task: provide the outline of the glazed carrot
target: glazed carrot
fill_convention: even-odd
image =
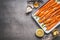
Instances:
[[[60,11],[56,14],[60,15]]]
[[[51,4],[53,5],[51,5],[46,9],[40,12],[40,14],[38,16],[40,17],[46,13],[43,12],[48,12],[46,14],[49,12],[46,10],[49,10],[53,8],[50,6],[54,6],[55,8],[55,4],[58,4],[55,2],[53,3]]]
[[[49,24],[46,24],[47,29],[50,25],[51,25],[56,22],[59,22],[60,18],[60,15],[56,16]]]
[[[55,15],[60,13],[57,12],[60,12],[60,9],[56,10],[50,17],[54,16]]]
[[[60,18],[57,20],[60,21]]]
[[[54,22],[47,27],[47,30],[49,30],[53,27],[59,22],[60,18],[60,15],[56,17],[59,17],[59,20],[58,19],[54,20],[56,21]]]
[[[45,10],[39,13],[41,14],[37,15],[40,17],[44,14]]]
[[[44,14],[40,16],[40,20],[41,19],[47,14],[48,14],[49,11],[47,11],[41,14]]]
[[[44,18],[40,19],[40,22],[43,22],[44,21],[51,16],[51,13],[60,8],[60,6],[57,7],[56,7],[52,10],[50,10],[50,11]]]
[[[60,15],[58,15],[57,18],[58,21],[60,21]]]
[[[59,15],[55,18],[58,19],[60,18],[60,15]]]
[[[47,24],[54,20],[56,17],[55,15],[54,17],[52,17],[43,22],[45,24]]]
[[[35,15],[37,15],[41,14],[39,13],[46,9],[53,3],[55,2],[55,0],[51,0],[49,1],[43,6],[39,9],[41,11]]]
[[[43,23],[47,24],[45,23],[48,23],[54,19],[51,18],[55,18],[52,16],[55,16],[60,15],[60,9],[58,10],[51,15],[50,18],[43,22]]]
[[[53,23],[52,25],[48,26],[46,30],[49,30],[54,27],[57,23],[57,22]]]
[[[60,5],[56,4],[54,5],[51,7],[49,7],[51,8],[47,10],[40,18],[42,18],[50,12],[49,10],[54,10],[52,9],[55,7]],[[52,12],[53,12],[54,11],[52,11]]]
[[[57,14],[52,17],[48,19],[44,22],[45,24],[51,22],[53,22],[51,21],[57,19],[57,21],[60,17],[60,14]],[[56,18],[56,16],[57,16],[57,17]],[[50,19],[50,20],[49,21],[49,19]]]
[[[48,19],[43,23],[46,24],[50,23],[53,19],[51,18],[49,19]]]
[[[56,20],[55,18],[57,17],[53,17],[53,18],[48,19],[43,23],[46,24],[50,24],[54,22],[51,21]],[[58,17],[57,20],[59,19]]]
[[[49,30],[56,25],[59,21],[57,21],[51,24],[47,27],[47,30]],[[60,20],[60,19],[59,18],[59,20]]]
[[[60,15],[60,11],[59,13],[56,14]]]
[[[42,18],[50,12],[53,8],[51,6],[47,11],[42,14],[42,16],[40,16],[40,20]],[[58,6],[58,4],[54,5],[53,6],[53,7]],[[50,11],[49,12],[49,10],[50,10]],[[53,11],[52,10],[52,12],[53,12]]]
[[[47,27],[54,23],[55,21],[56,23],[56,20],[52,20],[52,21],[49,22],[51,23],[46,24],[46,28]]]

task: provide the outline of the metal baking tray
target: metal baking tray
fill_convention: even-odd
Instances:
[[[44,23],[40,23],[37,21],[41,19],[37,16],[34,15],[37,13],[33,13],[35,14],[32,14],[33,19],[36,21],[39,26],[43,29],[45,33],[49,33],[54,29],[60,24],[60,22],[57,23],[54,27],[49,30],[45,30],[47,29],[45,25],[42,24]],[[38,11],[38,10],[37,9],[37,11]]]

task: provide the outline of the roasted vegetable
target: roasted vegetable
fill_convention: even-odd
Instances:
[[[51,4],[55,2],[55,0],[49,0],[49,2],[48,2],[43,6],[39,9],[38,13],[36,13],[37,16],[44,10],[48,8],[48,6],[49,8]]]

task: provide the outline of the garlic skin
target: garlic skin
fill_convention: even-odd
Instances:
[[[32,12],[32,8],[29,6],[28,5],[26,13]]]

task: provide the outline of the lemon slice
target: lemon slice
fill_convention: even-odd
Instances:
[[[45,36],[44,35],[44,31],[41,29],[37,29],[36,32],[36,36],[41,37]]]

